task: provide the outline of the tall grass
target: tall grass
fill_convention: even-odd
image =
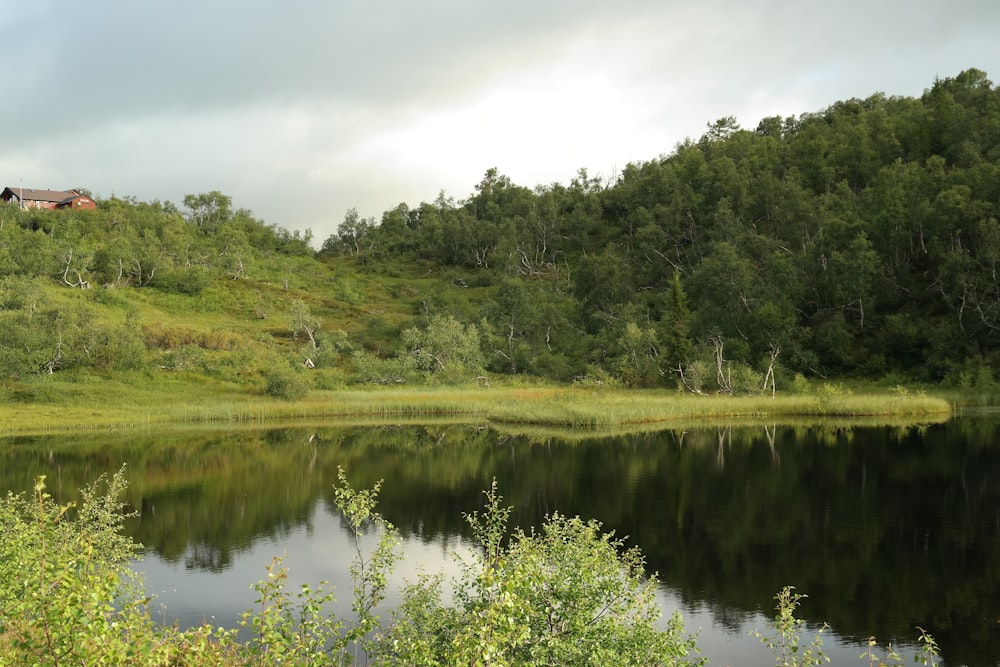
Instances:
[[[432,420],[450,418],[479,423],[542,425],[587,429],[605,429],[631,425],[653,425],[679,422],[758,419],[777,420],[810,417],[947,417],[952,407],[942,398],[902,391],[854,393],[835,386],[807,394],[768,396],[697,396],[666,391],[540,386],[479,386],[349,389],[308,392],[304,398],[292,401],[265,396],[260,389],[176,373],[169,381],[146,382],[140,375],[125,382],[102,380],[29,385],[22,397],[8,387],[0,408],[0,433],[51,432],[84,428],[97,429],[143,428],[162,425],[255,424],[294,421],[339,420]]]

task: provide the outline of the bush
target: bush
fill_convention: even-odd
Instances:
[[[996,391],[1000,386],[990,365],[984,359],[967,359],[961,364],[954,367],[945,378],[945,385],[968,391],[989,392]]]
[[[796,373],[793,378],[787,389],[789,393],[797,395],[807,395],[810,391],[810,384],[809,382],[802,373]]]
[[[506,540],[509,507],[503,507],[494,482],[483,513],[466,515],[481,554],[476,562],[466,564],[464,578],[456,584],[455,607],[442,606],[441,578],[427,576],[405,590],[402,606],[380,647],[386,664],[607,665],[699,665],[705,662],[696,656],[695,638],[686,634],[679,613],[660,628],[660,610],[655,600],[656,578],[644,576],[644,560],[637,548],[626,548],[622,540],[602,531],[601,523],[551,514],[539,532],[517,530]]]
[[[323,390],[335,390],[342,389],[346,387],[350,378],[349,374],[346,370],[337,368],[321,368],[314,371],[313,375],[315,388]]]
[[[823,633],[830,627],[824,622],[807,644],[803,636],[805,621],[795,616],[795,611],[807,596],[795,592],[794,586],[785,586],[775,597],[776,603],[774,620],[769,624],[773,634],[766,634],[756,630],[749,633],[772,651],[778,667],[814,667],[830,661],[823,651]],[[881,656],[875,637],[870,637],[864,653],[859,656],[868,664],[883,667],[901,667],[904,663],[903,657],[889,645]],[[917,649],[913,659],[915,664],[936,665],[940,652],[936,640],[921,628],[917,628],[920,632]]]
[[[265,383],[264,393],[269,396],[290,400],[294,400],[304,397],[310,388],[310,381],[302,372],[298,372],[291,369],[278,366],[266,369],[263,372]]]
[[[92,658],[100,656],[102,664],[122,664],[141,655],[150,658],[158,641],[143,601],[141,587],[129,568],[130,560],[138,555],[139,546],[120,533],[124,515],[116,499],[124,487],[123,470],[111,478],[100,478],[96,484],[83,490],[81,504],[58,505],[48,496],[43,476],[38,478],[31,501],[9,494],[0,505],[0,522],[4,527],[0,544],[0,664],[92,664]]]
[[[444,316],[435,315],[431,317],[424,328],[413,327],[402,332],[402,340],[407,352],[409,361],[429,379],[445,383],[457,383],[470,380],[485,374],[485,361],[480,345],[480,335],[476,326],[463,324],[450,315]]]
[[[185,268],[180,268],[159,272],[154,277],[152,285],[164,291],[193,296],[201,294],[212,282],[212,276],[207,268],[200,266],[192,266]]]
[[[382,359],[368,352],[362,351],[355,354],[353,358],[353,366],[352,381],[359,384],[394,385],[421,381],[422,377],[410,357]]]

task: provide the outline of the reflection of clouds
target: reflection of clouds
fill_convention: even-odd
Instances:
[[[294,595],[306,582],[313,588],[325,580],[334,586],[337,600],[330,610],[348,620],[352,618],[351,605],[353,590],[349,570],[356,552],[352,536],[340,514],[325,508],[322,499],[315,504],[310,520],[280,538],[270,537],[259,540],[233,557],[228,568],[215,572],[192,570],[179,563],[170,564],[154,556],[139,564],[139,570],[145,573],[147,591],[157,596],[152,605],[153,619],[171,622],[176,618],[182,628],[206,622],[235,628],[243,611],[254,607],[256,595],[249,587],[266,576],[267,566],[275,556],[284,556],[284,566],[288,568],[287,591]],[[769,664],[774,656],[746,632],[767,627],[764,616],[747,614],[727,624],[719,624],[718,612],[705,604],[686,606],[674,592],[661,585],[656,597],[666,620],[674,610],[680,610],[689,634],[703,630],[697,643],[712,665]],[[398,604],[403,587],[418,580],[421,575],[444,574],[444,595],[451,595],[450,580],[459,573],[457,556],[468,561],[476,554],[470,542],[453,537],[429,541],[418,537],[403,538],[400,548],[402,557],[395,566],[381,614],[385,622],[391,621],[389,610]],[[856,657],[855,647],[845,648],[828,635],[824,643],[836,664],[838,655],[848,663]],[[375,547],[378,537],[371,531],[361,536],[361,548],[367,555]]]
[[[698,634],[698,646],[709,665],[765,665],[774,663],[775,655],[757,639],[748,634],[755,631],[772,638],[776,634],[770,625],[770,618],[762,614],[714,607],[706,602],[696,602],[686,605],[677,594],[662,583],[655,597],[663,612],[664,623],[676,609],[681,612],[686,631],[690,634]],[[866,647],[859,644],[847,642],[828,629],[822,636],[822,650],[834,665],[858,664],[858,657]],[[807,625],[801,630],[802,645],[808,644],[819,628],[813,625]],[[894,644],[894,648],[906,657],[914,655],[916,644]],[[917,665],[911,661],[902,664]]]
[[[254,606],[257,594],[250,587],[267,576],[267,567],[275,556],[282,557],[289,574],[285,589],[294,595],[304,583],[314,587],[325,580],[334,587],[337,600],[331,611],[350,620],[353,585],[350,578],[350,565],[356,554],[353,538],[339,514],[327,511],[321,499],[316,504],[309,520],[282,536],[257,540],[247,548],[230,554],[226,568],[193,569],[187,565],[194,560],[214,557],[190,546],[180,562],[170,563],[154,555],[148,555],[135,568],[145,576],[146,591],[156,597],[151,606],[154,619],[168,623],[177,620],[181,627],[190,627],[207,621],[215,625],[235,627],[242,612]],[[394,568],[385,607],[398,605],[403,585],[416,581],[420,575],[443,573],[445,577],[445,594],[449,594],[448,581],[457,571],[453,554],[468,558],[473,553],[469,544],[455,538],[430,541],[411,537],[403,539],[400,548],[401,558]],[[361,537],[361,548],[367,556],[377,544],[377,535],[371,532]]]
[[[257,594],[249,587],[266,576],[268,565],[275,556],[284,556],[284,566],[289,569],[286,590],[293,595],[307,582],[312,588],[325,580],[334,586],[337,600],[330,610],[348,621],[352,618],[351,605],[353,590],[349,572],[355,549],[351,534],[339,514],[325,509],[323,501],[318,501],[309,520],[281,538],[270,537],[257,541],[247,549],[235,555],[227,569],[215,573],[189,569],[178,563],[170,564],[156,557],[149,557],[137,567],[145,574],[147,593],[157,595],[151,606],[154,619],[167,623],[177,620],[182,628],[206,622],[216,626],[236,627],[243,611],[254,607]],[[766,616],[741,612],[733,616],[706,603],[685,604],[668,586],[661,585],[656,595],[665,622],[675,610],[680,610],[688,633],[699,633],[698,646],[711,665],[738,665],[771,664],[774,655],[747,632],[755,630],[772,635]],[[397,562],[381,612],[383,622],[391,621],[389,610],[398,604],[403,586],[416,581],[422,575],[444,574],[444,595],[451,595],[450,580],[459,573],[455,556],[468,560],[474,556],[474,548],[469,542],[455,538],[428,540],[412,537],[403,539],[400,548],[402,559]],[[824,634],[824,650],[834,664],[853,664],[863,647],[844,642],[830,632]],[[361,537],[361,547],[367,555],[377,544],[377,535],[371,532]],[[817,628],[811,626],[807,631],[810,638]],[[902,647],[907,654],[913,654],[909,647]]]

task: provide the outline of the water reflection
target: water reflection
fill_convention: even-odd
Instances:
[[[713,664],[746,664],[740,657],[754,642],[741,634],[772,609],[774,593],[787,583],[810,595],[800,612],[812,622],[828,621],[842,641],[863,642],[873,632],[883,642],[913,641],[918,624],[936,635],[950,664],[995,665],[1000,659],[1000,451],[996,445],[1000,422],[993,416],[919,427],[763,426],[683,430],[570,440],[539,435],[511,435],[463,425],[292,429],[85,439],[71,443],[44,439],[6,440],[0,447],[0,485],[3,489],[28,490],[36,474],[47,474],[54,495],[66,501],[101,472],[129,466],[126,503],[142,512],[127,528],[148,549],[147,574],[171,612],[196,623],[210,616],[232,618],[252,603],[251,583],[261,578],[271,557],[287,550],[293,577],[303,581],[342,580],[350,559],[343,553],[344,527],[331,502],[337,466],[343,466],[357,488],[385,479],[379,508],[406,536],[409,568],[421,563],[409,554],[424,553],[429,568],[439,567],[451,547],[462,547],[467,532],[461,514],[479,508],[483,491],[495,476],[519,526],[536,525],[551,511],[594,517],[641,546],[651,568],[661,573],[666,604],[681,607],[690,627],[704,626],[701,643]],[[734,642],[743,647],[732,660],[708,648]],[[349,586],[339,583],[341,599],[349,600]],[[845,649],[852,664],[860,650]]]

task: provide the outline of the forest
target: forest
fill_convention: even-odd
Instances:
[[[923,382],[972,389],[995,389],[1000,355],[1000,92],[981,70],[969,69],[952,78],[936,78],[919,98],[875,94],[793,117],[766,117],[750,130],[729,116],[706,124],[706,132],[649,161],[632,163],[609,177],[592,177],[582,168],[568,184],[519,185],[491,167],[464,200],[440,193],[433,201],[399,205],[376,218],[363,218],[353,208],[317,251],[310,236],[262,222],[219,191],[185,196],[182,205],[114,197],[100,200],[96,211],[24,211],[0,205],[0,381],[22,382],[60,372],[93,373],[183,371],[268,387],[275,395],[352,384],[451,383],[503,376],[733,394],[789,389],[815,378],[860,378],[894,383]]]

